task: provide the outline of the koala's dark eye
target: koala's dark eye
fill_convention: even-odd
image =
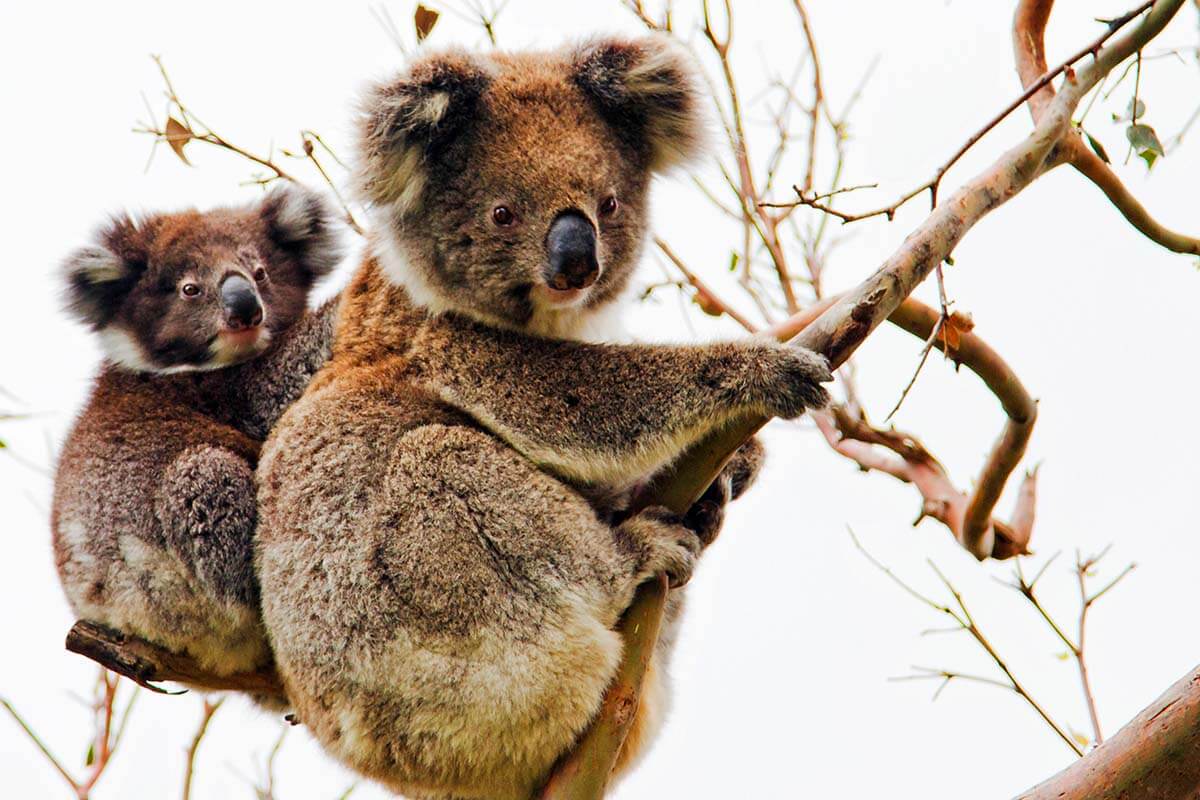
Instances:
[[[188,297],[195,297],[201,294],[201,288],[199,285],[192,283],[186,283],[181,286],[180,291],[183,296]]]
[[[262,267],[257,267],[253,273],[253,277],[256,282],[261,283],[267,279],[267,271]]]
[[[495,224],[502,227],[507,227],[513,225],[517,219],[514,214],[507,206],[496,206],[492,212],[492,219]]]
[[[601,201],[599,208],[600,215],[606,217],[611,217],[615,215],[620,207],[617,199],[614,195],[610,195]]]

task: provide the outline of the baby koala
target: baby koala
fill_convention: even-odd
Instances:
[[[76,615],[189,655],[215,676],[254,670],[272,659],[260,619],[257,582],[252,569],[252,539],[257,519],[254,476],[261,439],[329,356],[335,303],[311,312],[305,306],[314,281],[331,271],[341,258],[335,213],[319,194],[289,186],[273,190],[259,202],[243,207],[116,217],[99,230],[93,243],[72,253],[63,265],[68,313],[97,333],[106,357],[91,395],[63,447],[56,474],[51,520],[56,565],[69,602]]]

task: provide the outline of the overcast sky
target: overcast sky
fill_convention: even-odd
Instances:
[[[925,559],[931,559],[960,587],[980,624],[1020,677],[1065,726],[1089,731],[1073,665],[1028,605],[991,579],[1009,575],[1011,564],[977,564],[934,522],[911,529],[917,494],[887,477],[861,474],[802,423],[769,426],[770,466],[700,566],[675,667],[675,712],[655,748],[618,797],[1007,797],[1070,763],[1072,754],[1015,695],[983,685],[953,684],[931,705],[934,684],[888,682],[917,664],[995,676],[990,662],[963,635],[919,635],[945,623],[874,570],[849,542],[850,526],[877,557],[925,592],[940,591]],[[93,339],[67,322],[56,304],[55,264],[111,210],[214,205],[254,197],[247,163],[193,144],[189,169],[162,147],[147,169],[151,141],[130,131],[146,114],[141,92],[161,114],[160,83],[149,53],[161,53],[185,102],[220,134],[251,149],[295,146],[297,130],[311,127],[345,152],[351,99],[367,79],[395,69],[402,58],[366,3],[103,4],[8,3],[0,13],[4,263],[0,277],[0,411],[30,412],[28,421],[0,421],[9,454],[0,458],[0,525],[6,550],[0,568],[6,622],[0,686],[67,764],[80,768],[89,735],[87,714],[69,694],[87,692],[95,671],[60,645],[72,619],[57,584],[48,542],[49,469],[99,360]],[[985,220],[960,244],[946,278],[950,294],[1042,403],[1027,461],[1043,463],[1034,564],[1065,550],[1042,581],[1046,602],[1067,624],[1074,625],[1073,553],[1112,546],[1096,584],[1135,560],[1139,569],[1094,609],[1087,642],[1102,722],[1110,733],[1200,660],[1194,615],[1200,546],[1195,456],[1200,439],[1194,420],[1199,283],[1196,259],[1169,254],[1140,237],[1079,176],[1059,169]],[[965,138],[1018,93],[1009,46],[1010,3],[935,0],[843,3],[811,2],[831,103],[840,107],[875,57],[880,61],[852,120],[853,144],[845,183],[881,183],[878,194],[844,200],[847,207],[877,205],[924,181]],[[919,435],[964,487],[1000,429],[1002,412],[973,376],[932,358],[895,422]],[[124,744],[95,799],[175,797],[201,701],[191,696],[140,698]],[[1199,234],[1200,127],[1150,173],[1136,157],[1124,166],[1124,130],[1110,120],[1130,99],[1128,83],[1089,116],[1089,126],[1113,154],[1119,173],[1164,223]],[[194,798],[245,798],[280,725],[236,700],[218,712],[199,760]],[[684,179],[662,183],[655,198],[655,227],[687,261],[720,286],[737,234]],[[496,30],[505,47],[550,46],[594,32],[638,32],[638,24],[614,2],[512,1]],[[738,2],[733,58],[751,100],[769,72],[787,71],[802,45],[790,2]],[[1196,109],[1200,77],[1194,56],[1148,59],[1140,84],[1149,122],[1168,140]],[[850,286],[878,266],[924,216],[916,202],[896,216],[848,227],[826,283]],[[278,800],[332,800],[353,782],[298,729],[290,732],[278,759]],[[875,419],[885,416],[915,367],[919,344],[882,329],[859,356],[859,387]],[[69,797],[63,783],[9,718],[0,717],[0,795],[25,798]],[[1060,2],[1047,41],[1051,63],[1099,34],[1094,18],[1121,14],[1121,2]],[[1023,111],[997,128],[947,177],[949,189],[1024,136],[1030,125]],[[633,311],[634,328],[646,336],[689,336],[673,296]],[[1148,53],[1197,45],[1196,12],[1190,5]],[[446,16],[431,41],[484,47],[479,29]],[[383,4],[407,35],[413,5]],[[737,335],[734,328],[700,322],[699,336]],[[647,263],[645,280],[661,279],[660,265]],[[354,797],[384,796],[366,785]]]

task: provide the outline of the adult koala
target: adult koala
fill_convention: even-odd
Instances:
[[[699,150],[702,99],[689,60],[662,38],[600,41],[547,53],[427,55],[365,98],[361,127],[359,189],[375,207],[373,252],[345,290],[332,359],[273,431],[260,462],[260,523],[257,553],[265,623],[296,714],[335,757],[403,794],[426,798],[527,798],[593,717],[620,658],[621,638],[611,629],[641,581],[662,571],[682,585],[716,526],[702,507],[683,520],[657,507],[626,518],[595,498],[621,497],[709,431],[746,412],[792,417],[825,400],[826,364],[814,353],[767,342],[682,346],[587,344],[578,340],[624,289],[640,254],[647,221],[647,190],[652,175],[680,164]],[[623,765],[651,738],[665,700],[658,671],[651,679]]]

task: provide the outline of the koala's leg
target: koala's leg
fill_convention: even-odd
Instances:
[[[408,431],[394,430],[401,413],[358,399],[339,410],[319,409],[326,431],[306,423],[307,405],[288,413],[270,441],[260,472],[262,521],[257,545],[264,613],[279,667],[299,716],[331,753],[401,793],[419,796],[525,798],[593,717],[619,662],[621,642],[613,627],[641,579],[665,571],[677,582],[686,582],[700,547],[699,538],[662,509],[651,509],[614,528],[599,521],[587,500],[494,437],[467,425],[427,424]]]
[[[828,396],[820,384],[831,377],[824,358],[812,352],[763,340],[695,346],[609,345],[550,340],[485,327],[450,316],[430,322],[413,351],[414,378],[448,403],[460,409],[536,463],[570,479],[593,484],[624,484],[655,472],[704,435],[746,414],[794,417],[825,402]]]
[[[242,456],[222,447],[203,444],[186,448],[164,469],[156,500],[156,509],[167,548],[183,563],[208,594],[218,601],[249,606],[257,605],[257,584],[253,571],[253,537],[257,515],[253,468]]]

